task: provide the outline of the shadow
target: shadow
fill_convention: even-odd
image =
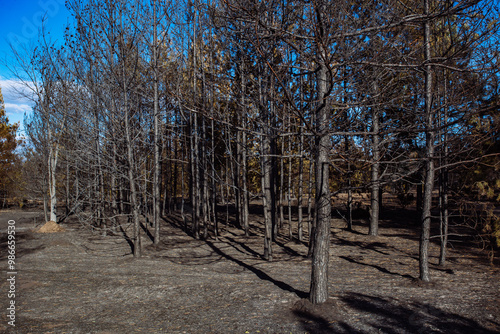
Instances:
[[[332,299],[328,299],[325,303],[317,305],[312,304],[309,300],[303,299],[298,301],[293,305],[292,310],[293,315],[299,320],[303,329],[307,333],[316,333],[320,334],[341,333],[337,325],[338,321],[339,308]]]
[[[193,250],[180,251],[178,255],[158,255],[154,256],[155,258],[164,259],[173,263],[182,265],[191,266],[208,265],[219,262],[222,258],[222,256],[216,256],[214,252],[206,254],[201,254],[197,253]]]
[[[352,263],[370,267],[374,268],[378,270],[383,273],[406,278],[413,280],[414,278],[411,276],[407,274],[404,275],[392,272],[387,269],[377,265],[364,263],[355,259],[351,257],[345,256],[339,256],[339,258],[341,258],[347,261]]]
[[[247,255],[251,255],[255,257],[260,257],[260,254],[242,242],[240,242],[230,237],[227,236],[224,238],[231,242],[229,245],[238,251],[242,253],[246,253]],[[236,244],[240,246],[243,250],[243,251],[237,248],[234,244]]]
[[[191,237],[196,240],[195,236],[191,228],[191,219],[190,214],[186,213],[184,213],[185,217],[187,223],[185,224],[180,214],[175,214],[177,215],[170,214],[167,216],[162,217],[165,222],[177,228],[181,231],[183,231],[186,235]]]
[[[207,240],[206,242],[209,247],[213,249],[215,253],[216,253],[222,257],[235,263],[244,268],[249,270],[262,280],[268,281],[272,283],[281,289],[287,291],[294,293],[301,298],[307,298],[308,293],[296,289],[284,282],[274,279],[270,276],[261,270],[254,267],[226,253],[219,248],[212,242]]]
[[[444,272],[448,274],[453,275],[455,274],[455,270],[448,268],[444,267],[440,267],[439,265],[431,267],[434,269],[434,270]]]
[[[444,333],[467,334],[473,333],[480,334],[492,334],[497,332],[484,327],[474,320],[442,310],[432,305],[416,302],[406,303],[390,298],[385,298],[365,295],[351,292],[341,297],[341,300],[357,312],[361,312],[359,320],[363,328],[371,327],[371,330],[357,331],[358,332],[372,332],[395,333],[407,332],[412,333]]]
[[[154,237],[151,233],[147,227],[148,223],[144,224],[141,221],[140,226],[145,233],[148,238],[150,238],[151,241],[154,242]]]
[[[35,239],[31,234],[20,232],[22,233],[17,232],[15,235],[15,243],[16,241],[15,255],[16,259],[22,258],[23,256],[38,252],[46,248],[45,245],[40,245],[35,247],[29,248],[24,247],[24,245],[27,241]],[[8,233],[1,233],[0,238],[0,260],[7,260],[9,255],[8,250]]]
[[[161,251],[168,250],[175,248],[181,248],[185,246],[186,245],[191,245],[195,239],[190,236],[191,239],[180,240],[176,239],[168,239],[164,238],[164,239],[160,241],[158,245],[153,244],[145,247],[145,249],[149,249],[157,251]],[[188,235],[186,234],[184,233],[184,235]]]
[[[342,228],[343,231],[346,231],[356,235],[365,235],[367,234],[358,231],[354,229],[350,229],[347,227]],[[357,225],[356,224],[355,225],[353,221],[353,226]]]
[[[196,239],[189,228],[186,231],[182,218],[172,215],[160,217],[163,221],[164,225],[169,225],[174,228],[168,230],[168,237],[164,236],[157,245],[152,244],[144,247],[144,250],[151,253],[149,255],[155,258],[166,260],[176,264],[191,266],[204,265],[208,265],[220,261],[222,257],[217,255],[212,251],[206,251],[205,247],[206,241],[202,239]],[[238,248],[237,250],[241,252]]]
[[[275,240],[275,244],[282,248],[285,252],[287,254],[294,257],[307,258],[307,254],[302,254],[293,249],[288,246],[287,247],[284,243],[277,240]],[[303,244],[302,242],[298,242],[297,240],[298,243]]]
[[[292,257],[307,258],[307,253],[305,254],[300,253],[292,248],[286,245],[285,242],[294,242],[298,244],[307,245],[307,243],[296,240],[289,241],[282,238],[279,235],[277,239],[273,239],[273,243],[283,249],[284,253]],[[260,254],[246,245],[245,243],[238,241],[231,237],[225,236],[224,238],[233,243],[237,244],[243,248],[246,252],[252,255],[257,257],[261,257],[261,254]],[[226,233],[231,234],[236,237],[246,238],[246,240],[256,236],[263,237],[264,235],[264,229],[262,229],[262,234],[256,234],[250,233],[250,235],[246,236],[229,231],[226,231]],[[239,250],[233,246],[236,249],[242,253],[244,253],[243,251]],[[255,227],[256,230],[259,230],[259,227]],[[286,241],[280,241],[280,239],[284,240]]]
[[[380,218],[379,227],[386,227],[408,229],[414,229],[420,225],[420,213],[413,209],[391,208],[384,208],[380,214]]]
[[[317,316],[312,312],[297,310],[292,311],[296,317],[301,321],[303,329],[307,333],[315,333],[322,334],[339,333],[332,325],[328,320],[321,316]]]
[[[162,216],[161,218],[164,222],[165,223],[177,228],[180,231],[187,233],[184,222],[182,219],[182,215],[180,214],[176,214],[170,213],[170,214]],[[187,217],[184,218],[187,219]]]
[[[382,242],[371,242],[355,241],[347,240],[336,236],[336,240],[338,240],[339,244],[344,245],[354,246],[359,248],[362,249],[367,249],[378,253],[384,255],[390,255],[390,254],[379,249],[389,249],[394,250],[395,248],[394,247]]]
[[[134,246],[135,247],[132,239],[129,237],[121,224],[119,224],[119,228],[121,233],[122,233],[123,238],[127,241],[128,244],[131,249],[131,253],[130,254],[133,254],[134,250]],[[128,255],[129,254],[124,254],[124,255]]]
[[[252,214],[259,215],[263,216],[264,215],[264,211],[263,206],[262,204],[250,204],[249,207],[249,213]]]

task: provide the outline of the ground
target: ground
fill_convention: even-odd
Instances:
[[[306,299],[309,288],[310,262],[305,244],[280,236],[273,245],[274,259],[271,263],[262,259],[263,242],[259,215],[252,215],[252,235],[246,238],[237,228],[224,226],[220,239],[196,240],[182,230],[178,215],[166,216],[162,226],[162,242],[156,248],[144,234],[144,253],[141,259],[133,259],[130,246],[121,233],[103,236],[72,219],[61,224],[67,231],[55,233],[37,233],[32,231],[43,224],[41,211],[10,210],[0,212],[1,248],[1,268],[7,277],[7,222],[12,218],[16,223],[16,310],[15,327],[8,325],[7,308],[9,285],[5,277],[0,283],[2,313],[0,317],[0,332],[15,333],[285,333],[500,333],[500,269],[491,265],[482,251],[465,248],[451,249],[446,267],[437,267],[438,246],[431,246],[431,283],[422,284],[418,279],[418,235],[407,214],[382,222],[379,237],[367,237],[367,224],[357,220],[353,232],[346,230],[344,221],[332,219],[332,240],[329,282],[330,299],[322,306],[312,306]]]

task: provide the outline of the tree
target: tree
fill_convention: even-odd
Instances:
[[[428,265],[428,251],[430,235],[432,202],[437,162],[436,149],[439,144],[443,145],[442,151],[448,154],[449,136],[457,134],[455,124],[462,123],[467,119],[474,118],[479,113],[484,112],[481,107],[469,93],[476,92],[483,86],[484,82],[477,73],[485,73],[486,64],[492,64],[491,60],[483,53],[477,52],[483,49],[482,44],[497,31],[489,17],[483,13],[494,13],[492,2],[486,1],[482,2],[468,1],[446,4],[435,3],[429,0],[424,0],[423,5],[424,18],[423,25],[423,58],[422,65],[424,76],[422,131],[424,135],[424,172],[423,180],[424,188],[419,257],[420,279],[424,281],[430,281],[430,275]],[[461,91],[457,99],[450,99],[449,91],[439,94],[439,86],[435,83],[438,72],[440,66],[454,74],[450,77],[446,74],[445,79],[453,78],[453,85]],[[446,241],[443,235],[440,263],[444,262],[444,248]],[[446,27],[445,34],[431,34],[431,32],[439,31],[440,25]],[[446,133],[445,140],[439,140],[439,135]],[[464,149],[456,147],[455,156]],[[445,17],[446,21],[435,20],[436,17]],[[449,111],[450,105],[455,110],[450,116]],[[440,113],[445,114],[445,119],[441,121]],[[461,133],[462,140],[468,136]],[[447,168],[445,163],[440,168]]]
[[[420,272],[420,279],[423,281],[429,281],[428,256],[431,217],[432,193],[434,186],[435,163],[434,158],[434,139],[435,135],[434,124],[434,120],[432,108],[432,67],[430,63],[431,56],[430,33],[430,24],[429,20],[424,20],[424,40],[425,82],[424,95],[425,105],[424,117],[425,139],[426,146],[425,149],[425,169],[424,194],[422,216],[422,228],[420,240],[419,262]],[[424,0],[424,13],[427,17],[430,12],[428,0]]]
[[[64,76],[68,73],[61,71],[61,60],[64,54],[48,41],[42,28],[39,47],[26,48],[20,51],[12,49],[18,65],[14,74],[26,89],[24,95],[34,102],[33,113],[25,119],[25,126],[26,132],[32,143],[42,154],[47,162],[47,182],[49,197],[49,203],[50,220],[57,222],[57,171],[61,148],[61,141],[64,136],[68,103],[68,97],[66,93],[69,88]]]
[[[3,198],[2,207],[5,207],[7,197],[8,197],[10,190],[16,188],[14,176],[16,172],[15,167],[15,163],[17,159],[16,149],[20,143],[16,136],[19,125],[18,123],[13,124],[9,124],[9,120],[6,113],[2,92],[0,86],[0,183],[2,187],[0,191]]]

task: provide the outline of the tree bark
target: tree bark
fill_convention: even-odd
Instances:
[[[303,136],[302,126],[299,125],[300,136],[299,149],[299,177],[297,205],[298,207],[298,221],[297,225],[298,229],[298,239],[301,243],[303,240],[303,208],[302,204],[303,198],[303,160],[304,162],[303,154],[304,134]]]
[[[441,169],[439,178],[440,186],[440,246],[439,265],[443,267],[446,263],[449,219],[448,204],[448,168]],[[440,139],[442,147],[442,154],[441,165],[447,165],[449,151],[447,129],[448,117],[447,106],[444,106],[442,118],[440,116],[441,127],[443,132],[440,136]],[[447,91],[446,72],[445,70],[444,95],[444,101],[446,101],[448,96]]]
[[[349,158],[346,159],[348,159],[347,164],[347,176],[348,180],[347,195],[347,222],[348,230],[351,231],[353,230],[352,203],[353,205],[352,185],[352,181],[351,164]],[[348,136],[345,136],[345,145],[346,155],[349,156],[349,140]]]
[[[264,259],[271,261],[273,256],[272,251],[273,230],[273,226],[275,226],[275,218],[276,216],[273,209],[275,208],[274,202],[274,185],[272,160],[271,155],[271,138],[266,134],[262,134],[262,179],[263,199],[264,213],[265,225],[264,248]]]
[[[314,246],[312,256],[312,264],[310,294],[309,299],[314,304],[324,303],[328,297],[328,270],[330,239],[331,199],[329,184],[329,153],[330,149],[329,124],[328,114],[329,115],[327,86],[328,72],[326,64],[321,64],[318,75],[318,95],[322,100],[316,112],[316,198],[315,202],[316,206],[316,224],[313,238]]]
[[[50,220],[56,222],[57,222],[57,204],[56,181],[56,174],[57,164],[59,152],[59,143],[55,143],[55,148],[51,142],[50,145],[48,163],[48,170],[49,174],[48,181],[49,186],[50,208],[49,210],[50,214]],[[49,130],[49,139],[51,136],[51,130]]]
[[[125,133],[127,149],[128,175],[129,180],[130,198],[132,207],[132,211],[134,228],[134,245],[133,254],[135,258],[141,257],[142,249],[141,236],[140,231],[139,208],[139,204],[137,198],[137,188],[135,178],[135,161],[134,157],[132,136],[130,127],[129,114],[127,103],[125,101],[125,114],[124,119],[125,125]]]
[[[153,213],[154,235],[154,244],[158,245],[160,241],[160,202],[161,198],[160,189],[161,184],[160,165],[160,145],[159,122],[160,115],[159,114],[158,80],[158,60],[157,21],[157,8],[156,1],[153,1],[153,60],[153,69],[154,81],[153,85],[154,91],[154,156],[153,195]]]
[[[247,182],[247,137],[245,131],[242,134],[242,146],[243,144],[242,153],[242,211],[242,223],[245,234],[245,236],[249,236],[249,221],[248,217],[249,213],[249,202]],[[243,119],[245,122],[245,118],[243,115]]]
[[[377,236],[378,234],[379,217],[380,209],[380,182],[379,178],[380,168],[380,137],[379,132],[380,130],[379,107],[375,104],[372,109],[372,130],[373,134],[372,139],[372,153],[371,180],[372,185],[371,190],[370,220],[369,233],[370,236]],[[378,89],[376,87],[373,94],[378,95]]]
[[[433,125],[432,102],[432,68],[430,62],[431,57],[430,46],[430,24],[427,19],[424,23],[424,37],[425,59],[426,63],[425,68],[425,90],[424,94],[425,98],[425,115],[426,149],[424,188],[423,204],[421,220],[421,232],[419,250],[419,261],[420,279],[425,282],[430,281],[428,261],[428,253],[430,233],[432,200],[432,194],[434,183],[434,176],[435,172],[434,163],[434,134]],[[428,0],[424,0],[424,5],[425,15],[429,15],[429,5]]]
[[[288,214],[288,219],[289,237],[291,241],[293,239],[292,222],[292,202],[291,204],[292,198],[292,159],[291,156],[288,160],[288,190],[287,194]],[[291,136],[289,136],[288,147],[290,154],[292,151],[292,144]],[[291,127],[291,121],[289,116],[289,127]]]

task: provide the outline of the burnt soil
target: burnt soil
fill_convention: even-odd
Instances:
[[[77,219],[66,220],[62,225],[67,231],[55,233],[37,233],[33,230],[42,225],[42,215],[40,211],[5,210],[0,212],[1,249],[0,260],[4,278],[0,281],[1,301],[0,332],[15,333],[325,333],[500,333],[500,272],[497,266],[492,266],[484,252],[468,247],[450,247],[447,266],[437,267],[438,246],[433,243],[430,249],[431,284],[418,281],[418,230],[412,222],[412,212],[394,212],[389,220],[382,220],[379,237],[368,237],[366,222],[356,219],[353,231],[347,231],[342,219],[332,219],[332,240],[329,279],[330,299],[323,305],[313,306],[307,300],[311,262],[307,257],[307,245],[280,235],[273,245],[273,262],[263,260],[262,217],[257,214],[251,215],[251,235],[246,238],[238,228],[223,225],[220,239],[196,240],[183,230],[180,217],[176,215],[164,217],[161,229],[162,241],[156,248],[143,230],[143,256],[139,260],[132,257],[130,244],[124,236],[132,230],[126,224],[124,231],[105,236],[80,224]],[[7,321],[7,223],[10,218],[16,221],[16,327],[11,327]],[[282,232],[285,236],[288,230],[286,223]],[[145,222],[143,228],[153,231]]]

